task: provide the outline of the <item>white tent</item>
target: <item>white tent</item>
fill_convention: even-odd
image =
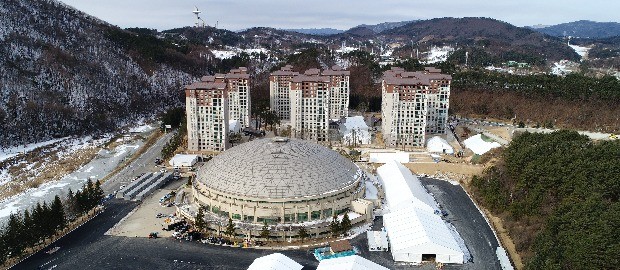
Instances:
[[[454,150],[450,144],[445,140],[442,138],[438,136],[434,136],[427,141],[427,151],[431,153],[437,153],[454,154]]]
[[[405,152],[395,152],[393,153],[369,153],[369,162],[374,163],[387,163],[392,161],[396,161],[402,163],[409,163],[409,153]]]
[[[251,265],[249,266],[248,270],[302,270],[303,266],[295,261],[280,253],[275,253],[268,255],[255,259]]]
[[[410,170],[403,165],[393,161],[381,166],[377,169],[377,175],[383,186],[385,191],[385,198],[387,202],[387,206],[389,211],[397,210],[402,205],[412,204],[416,207],[422,209],[431,213],[435,213],[439,211],[437,204],[431,196],[422,185],[418,178],[412,174]]]
[[[382,266],[364,258],[357,255],[351,255],[353,256],[348,256],[336,258],[322,260],[319,264],[317,270],[380,270],[388,270],[388,268]]]
[[[382,231],[367,231],[367,237],[369,249],[369,251],[387,251],[389,248],[389,246],[386,232]]]
[[[500,143],[494,142],[487,142],[482,139],[482,135],[478,134],[469,138],[464,141],[463,142],[467,148],[471,149],[475,154],[482,155],[490,150],[494,148],[501,147]]]
[[[229,132],[236,133],[237,133],[241,132],[242,126],[241,128],[241,123],[237,120],[229,120]]]
[[[198,161],[198,157],[197,155],[177,154],[169,161],[169,165],[173,166],[174,167],[191,167]]]
[[[440,217],[432,213],[427,212],[410,205],[384,215],[383,220],[388,236],[390,242],[392,255],[395,261],[422,263],[423,256],[434,256],[436,262],[447,263],[457,263],[462,264],[464,261],[464,255],[456,241],[444,222]]]
[[[371,144],[371,136],[369,132],[369,128],[365,122],[363,116],[355,116],[353,117],[346,117],[344,122],[341,126],[341,132],[343,135],[343,143],[347,144],[351,144],[354,142],[360,144]]]

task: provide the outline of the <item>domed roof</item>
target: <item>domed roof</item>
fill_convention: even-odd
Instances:
[[[234,147],[216,156],[199,169],[196,179],[208,187],[227,194],[257,198],[269,198],[273,199],[309,197],[334,193],[344,188],[352,185],[362,177],[363,173],[356,165],[336,152],[327,148],[311,142],[301,140],[276,137],[267,139],[257,139]]]

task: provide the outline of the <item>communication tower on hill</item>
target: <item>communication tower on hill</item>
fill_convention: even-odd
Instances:
[[[196,20],[195,27],[202,28],[204,28],[206,25],[205,21],[200,17],[200,14],[201,12],[196,6],[195,9],[191,12],[195,14],[196,18]]]

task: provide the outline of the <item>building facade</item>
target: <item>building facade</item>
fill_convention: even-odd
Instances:
[[[325,76],[320,76],[318,69],[311,69],[306,72],[304,76],[296,76],[291,80],[290,103],[290,123],[292,130],[292,135],[296,138],[306,139],[314,141],[327,141],[329,129],[330,93],[330,78]]]
[[[408,146],[419,147],[424,146],[426,133],[446,133],[447,127],[450,87],[451,77],[434,68],[428,68],[422,72],[407,72],[401,68],[393,68],[384,73],[382,84],[382,130],[384,140],[387,146]]]
[[[318,69],[309,69],[302,74],[292,71],[292,66],[286,66],[270,75],[270,99],[271,109],[275,111],[282,120],[290,124],[292,136],[315,141],[327,141],[329,137],[329,120],[348,116],[349,97],[350,93],[349,82],[350,72],[336,66],[322,71]]]
[[[329,77],[330,83],[330,101],[329,108],[330,106],[329,119],[339,119],[342,117],[349,117],[348,111],[350,91],[349,83],[350,75],[350,71],[344,70],[339,66],[335,65],[330,69],[324,70],[321,75]]]
[[[227,149],[228,145],[228,97],[226,83],[220,82],[204,82],[200,81],[192,84],[185,87],[187,127],[188,137],[188,150],[193,151],[223,151]]]
[[[293,77],[300,75],[298,72],[292,72],[292,65],[286,65],[279,70],[271,73],[269,78],[270,82],[270,109],[276,113],[280,119],[286,121],[290,119],[290,83]]]
[[[242,127],[247,127],[250,125],[251,111],[251,95],[249,83],[250,83],[250,78],[246,67],[239,67],[241,68],[231,70],[228,74],[216,74],[212,76],[205,76],[201,78],[201,81],[206,82],[210,82],[225,83],[227,88],[228,108],[228,116],[229,120],[235,120],[239,122]]]

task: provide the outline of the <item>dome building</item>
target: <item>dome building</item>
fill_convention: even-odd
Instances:
[[[193,199],[210,214],[254,224],[294,224],[303,223],[315,233],[326,232],[325,228],[317,230],[321,224],[320,220],[329,219],[334,215],[350,210],[353,202],[364,197],[366,175],[358,166],[338,153],[323,146],[303,140],[276,137],[267,139],[257,139],[237,146],[219,154],[198,169],[192,190]]]

